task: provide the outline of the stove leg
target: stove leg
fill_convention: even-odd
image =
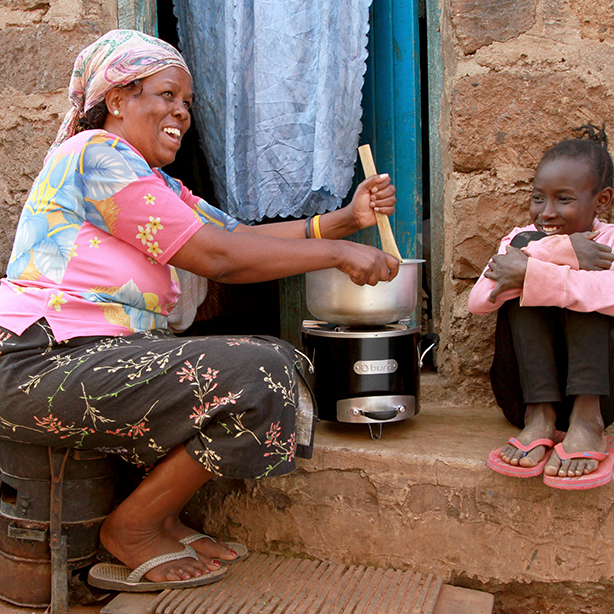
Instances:
[[[373,423],[368,423],[369,432],[370,432],[371,439],[375,441],[379,441],[381,439],[382,433],[382,429],[383,427],[381,423],[377,424],[378,427],[379,425],[379,432],[375,433],[374,432],[373,427]]]

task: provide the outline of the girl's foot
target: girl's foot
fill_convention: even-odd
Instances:
[[[211,538],[204,536],[202,538],[190,543],[190,545],[198,554],[202,562],[210,569],[215,569],[219,567],[219,560],[226,561],[232,561],[237,558],[238,553],[223,542],[215,541]],[[169,515],[164,521],[164,528],[167,533],[178,541],[179,540],[198,533],[191,529],[181,522],[177,516]]]
[[[606,443],[603,420],[601,414],[598,395],[577,395],[570,419],[569,429],[562,443],[565,452],[570,453],[586,451],[604,452],[606,448]],[[545,475],[564,477],[574,477],[593,472],[598,468],[599,462],[593,459],[569,459],[562,461],[554,450],[544,470]]]
[[[111,554],[131,569],[135,569],[140,565],[154,557],[173,552],[183,551],[183,545],[165,531],[162,526],[149,525],[134,518],[126,518],[124,514],[115,510],[105,521],[101,527],[100,536],[101,543]],[[206,565],[201,561],[190,558],[186,558],[159,565],[145,574],[146,578],[153,582],[175,581],[201,577],[213,569],[219,568],[219,564]]]
[[[528,405],[525,414],[525,429],[516,437],[523,445],[528,445],[535,440],[544,438],[554,440],[556,433],[555,423],[556,416],[552,403],[537,403]],[[535,467],[543,458],[547,450],[546,446],[537,446],[527,453],[508,443],[501,449],[501,457],[503,461],[509,464],[528,468]]]

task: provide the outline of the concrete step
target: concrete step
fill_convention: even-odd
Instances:
[[[384,425],[381,441],[372,441],[366,426],[322,422],[318,425],[314,455],[310,461],[299,461],[299,469],[288,477],[247,481],[218,479],[207,484],[190,503],[188,517],[195,527],[212,534],[245,542],[253,551],[290,556],[301,556],[340,563],[413,570],[442,577],[446,583],[496,594],[498,612],[596,613],[614,612],[614,488],[611,484],[588,491],[563,491],[547,487],[540,478],[522,479],[506,477],[489,470],[485,461],[489,452],[517,433],[495,406],[464,406],[448,402],[444,395],[428,394],[439,387],[435,375],[423,382],[421,413],[410,420]],[[586,610],[594,602],[599,609]]]
[[[494,596],[480,591],[443,584],[433,614],[492,614],[494,601]]]

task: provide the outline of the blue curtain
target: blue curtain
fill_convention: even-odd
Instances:
[[[361,92],[364,79],[370,0],[174,0],[181,50],[193,73],[195,97],[194,117],[209,166],[217,198],[222,208],[235,217],[247,223],[277,216],[301,217],[337,208],[351,187],[361,126]]]

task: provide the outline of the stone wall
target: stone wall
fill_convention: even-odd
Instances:
[[[42,165],[45,153],[52,142],[63,117],[68,108],[67,88],[74,60],[79,51],[103,33],[117,26],[116,2],[106,0],[0,0],[0,109],[0,211],[0,274],[4,275],[10,253],[17,221],[29,190]]]
[[[590,123],[610,127],[610,137],[614,139],[614,16],[612,3],[601,0],[441,0],[445,81],[440,128],[444,162],[445,219],[444,296],[441,308],[441,342],[438,358],[439,370],[469,400],[490,394],[487,374],[491,359],[495,316],[473,316],[466,311],[469,290],[497,248],[499,241],[512,227],[529,223],[528,206],[532,174],[545,149],[560,140],[575,136],[574,128]]]

